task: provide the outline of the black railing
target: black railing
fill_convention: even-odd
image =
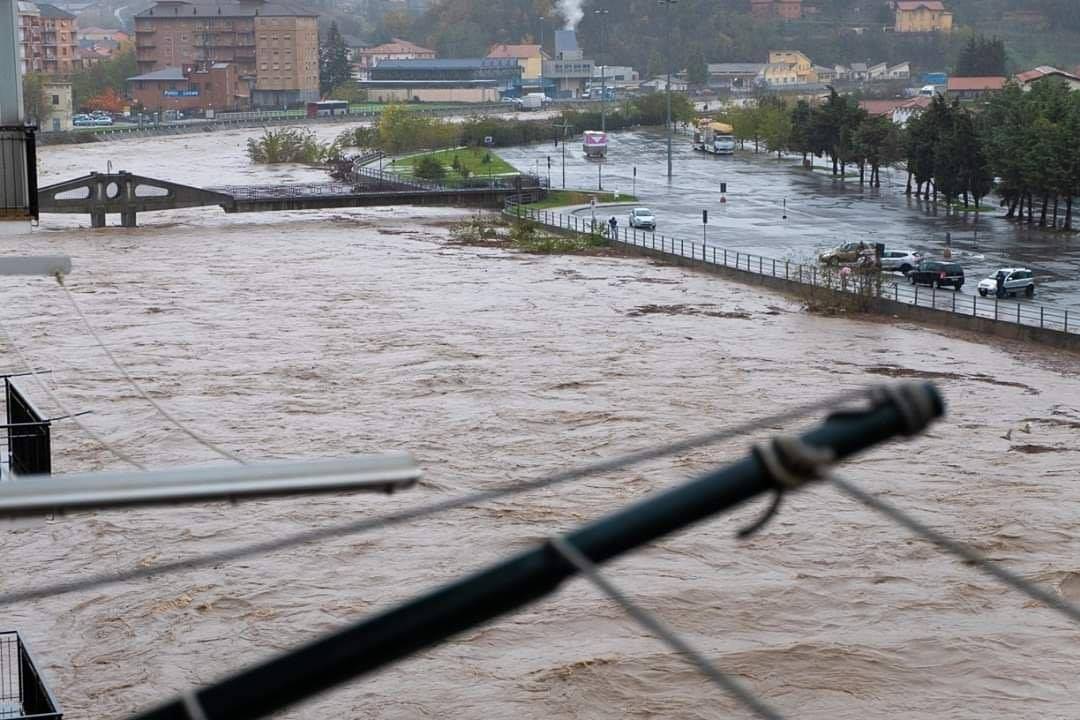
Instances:
[[[36,128],[32,126],[0,126],[0,167],[3,171],[0,175],[0,219],[38,219],[38,206],[36,160]]]
[[[37,669],[29,650],[17,631],[2,631],[0,635],[0,718],[7,720],[60,720],[63,716],[62,710],[52,695]]]
[[[6,431],[6,452],[8,471],[17,475],[51,475],[51,420],[44,416],[18,389],[10,377],[4,377],[6,412],[6,423],[3,427]]]
[[[1080,335],[1080,317],[1066,309],[1026,302],[1011,302],[994,297],[964,296],[957,291],[910,284],[905,280],[892,281],[880,272],[871,277],[855,273],[846,279],[838,270],[761,256],[710,244],[703,244],[624,226],[618,227],[613,237],[603,217],[594,219],[552,210],[538,210],[513,204],[513,198],[507,198],[507,210],[517,215],[554,228],[583,233],[600,233],[620,243],[683,260],[732,269],[755,275],[777,278],[813,287],[890,300],[900,303],[971,317]]]

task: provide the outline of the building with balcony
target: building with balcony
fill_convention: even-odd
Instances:
[[[953,25],[953,14],[947,10],[941,0],[896,0],[895,5],[896,14],[895,27],[896,32],[914,33],[939,32],[950,33]]]
[[[135,15],[136,55],[137,66],[141,76],[159,70],[189,66],[208,67],[218,63],[235,65],[241,81],[248,84],[252,104],[258,107],[284,107],[319,99],[318,32],[316,14],[293,6],[269,2],[253,1],[199,4],[170,0],[157,4]]]
[[[67,76],[82,67],[79,58],[74,15],[49,4],[20,1],[18,5],[18,34],[20,63],[23,73],[38,72],[56,76]]]
[[[769,61],[762,70],[762,77],[767,85],[771,87],[786,87],[815,84],[819,82],[819,77],[811,60],[804,54],[798,51],[769,51]]]
[[[370,71],[380,62],[386,60],[405,60],[424,59],[429,60],[437,58],[435,51],[400,38],[395,38],[390,42],[375,46],[355,48],[351,49],[354,76],[358,79],[371,79]]]

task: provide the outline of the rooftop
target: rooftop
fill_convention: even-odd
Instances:
[[[202,4],[171,1],[173,2],[158,2],[153,6],[136,14],[135,17],[143,19],[153,17],[197,17],[208,16],[231,17],[274,16],[281,17],[317,17],[318,13],[306,9],[301,6],[278,2],[256,3],[236,2],[221,2]]]
[[[918,97],[886,100],[864,100],[859,102],[859,107],[866,111],[869,115],[890,115],[897,110],[904,109],[927,109],[931,104],[933,99],[923,96]]]
[[[1002,76],[984,76],[980,77],[950,77],[947,84],[948,91],[979,91],[1002,90],[1006,82],[1006,78]]]
[[[913,11],[922,8],[934,11],[945,11],[946,9],[943,3],[939,0],[899,0],[896,4],[898,10],[905,11]]]
[[[1017,74],[1016,79],[1020,82],[1025,84],[1044,77],[1056,75],[1066,79],[1080,82],[1080,77],[1066,71],[1050,66],[1043,65],[1028,71]]]
[[[46,17],[68,19],[74,19],[75,15],[50,4],[42,3],[36,3],[41,16]]]
[[[765,63],[711,63],[707,65],[709,74],[755,74],[760,72],[765,67]]]
[[[187,79],[180,67],[171,67],[136,76],[128,77],[127,81],[182,81]]]
[[[399,38],[393,38],[390,42],[375,46],[361,48],[361,52],[372,54],[429,54],[434,55],[434,50],[420,46],[407,40]]]
[[[438,70],[493,68],[505,68],[518,67],[517,62],[511,58],[459,58],[455,59],[393,59],[381,61],[377,66],[379,70],[393,69]]]

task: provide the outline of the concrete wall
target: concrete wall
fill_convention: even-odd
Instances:
[[[368,88],[369,99],[376,102],[409,102],[417,98],[422,102],[453,102],[486,103],[499,101],[499,93],[496,87],[481,87],[479,88]]]
[[[879,298],[867,298],[867,313],[895,317],[922,324],[971,331],[984,337],[991,336],[1038,343],[1068,350],[1080,352],[1080,334],[1070,333],[979,317],[975,317]],[[677,256],[628,244],[619,243],[615,246],[631,255],[647,256],[677,264],[691,266],[744,283],[760,285],[804,298],[809,296],[832,297],[839,303],[850,304],[851,294],[813,286],[793,280],[769,276]]]

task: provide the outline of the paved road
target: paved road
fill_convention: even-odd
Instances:
[[[891,177],[884,171],[881,190],[860,188],[857,181],[842,182],[799,169],[797,160],[742,153],[734,157],[718,157],[692,151],[688,137],[677,135],[673,141],[674,178],[667,183],[665,143],[662,135],[648,130],[611,134],[608,160],[602,165],[584,158],[578,142],[566,146],[566,186],[595,188],[601,175],[604,189],[633,193],[636,166],[636,195],[657,213],[660,233],[698,241],[702,236],[701,209],[709,209],[708,243],[793,261],[808,261],[823,249],[851,240],[884,243],[888,249],[911,249],[939,258],[945,245],[945,232],[951,233],[953,257],[964,265],[968,281],[962,293],[973,294],[978,281],[1000,267],[1022,265],[1035,269],[1039,290],[1033,302],[1080,308],[1080,237],[1027,229],[997,217],[1002,213],[950,215],[904,195],[905,174],[896,171]],[[561,186],[561,149],[546,144],[500,149],[500,155],[523,171],[547,170],[547,159],[550,155],[553,186]],[[720,203],[719,182],[727,182],[727,204]]]

